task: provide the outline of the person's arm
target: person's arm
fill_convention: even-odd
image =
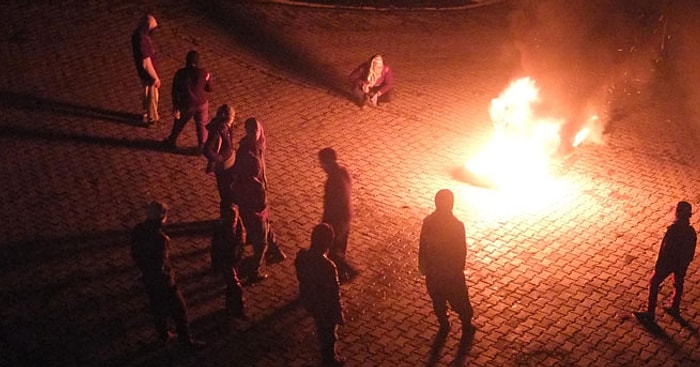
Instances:
[[[223,163],[228,157],[224,157],[220,152],[221,138],[222,140],[220,129],[215,129],[208,137],[203,150],[203,153],[206,158],[212,161],[219,163]]]
[[[392,69],[388,66],[385,65],[385,71],[384,80],[379,91],[377,93],[377,97],[379,97],[387,92],[393,88],[394,84],[394,80],[393,73]]]
[[[205,91],[210,92],[214,91],[213,90],[212,85],[211,74],[207,72],[206,71],[205,82]]]
[[[421,228],[419,240],[418,266],[421,275],[426,275],[427,270],[427,266],[428,266],[426,257],[427,245],[426,247],[427,241],[427,234],[425,222],[424,222]]]
[[[154,87],[159,88],[161,84],[160,78],[159,78],[157,73],[153,65],[152,61],[150,57],[147,57],[143,59],[143,66],[144,68],[152,79],[154,79]]]

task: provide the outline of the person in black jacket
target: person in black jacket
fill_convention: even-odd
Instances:
[[[674,280],[674,291],[671,306],[666,308],[666,312],[674,316],[680,316],[680,303],[683,291],[685,276],[690,263],[694,257],[697,239],[697,233],[689,221],[692,214],[692,205],[684,200],[677,204],[675,215],[675,220],[667,229],[661,244],[654,271],[649,282],[649,292],[646,312],[637,312],[636,316],[645,321],[654,321],[658,295],[661,284],[669,275],[673,274]]]
[[[205,125],[208,120],[208,92],[212,91],[210,73],[206,70],[199,67],[199,52],[192,50],[187,53],[185,67],[177,71],[173,80],[172,89],[172,102],[175,119],[171,133],[164,141],[167,146],[171,148],[176,148],[176,141],[187,122],[194,117],[198,142],[198,150],[201,155],[204,144],[207,140],[207,132]]]
[[[233,136],[234,134],[233,124],[236,113],[234,109],[228,105],[224,104],[218,108],[216,115],[207,126],[208,136],[203,152],[208,161],[206,173],[214,173],[220,198],[220,212],[222,216],[230,209],[233,202],[232,190],[231,186],[233,181],[233,168],[235,160],[235,152]]]
[[[336,343],[338,339],[337,332],[338,327],[344,323],[343,310],[340,298],[340,288],[337,271],[334,263],[325,256],[333,240],[334,235],[332,227],[326,223],[321,223],[313,229],[311,237],[311,244],[309,249],[303,249],[298,252],[295,262],[295,266],[297,275],[301,302],[314,319],[320,344],[321,354],[324,365],[341,365],[345,362],[345,358],[339,355],[336,350]]]
[[[174,336],[167,326],[167,318],[171,316],[176,325],[177,337],[182,345],[190,347],[202,347],[203,343],[192,338],[184,297],[176,283],[175,274],[169,259],[169,249],[170,238],[163,232],[162,227],[167,218],[167,207],[161,202],[151,202],[147,207],[147,220],[137,225],[132,232],[131,243],[131,255],[142,275],[141,279],[144,285],[150,301],[151,311],[158,334],[164,345]]]

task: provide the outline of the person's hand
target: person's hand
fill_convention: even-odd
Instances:
[[[158,78],[156,78],[154,82],[154,87],[156,88],[160,88],[161,82],[162,81]]]
[[[365,93],[369,93],[369,84],[365,82],[365,83],[362,84],[362,91]]]
[[[179,110],[175,109],[174,112],[174,118],[176,119],[180,119],[181,117],[181,112]]]

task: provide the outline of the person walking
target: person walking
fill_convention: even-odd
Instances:
[[[158,106],[159,100],[159,90],[161,83],[158,73],[156,48],[151,38],[152,34],[158,26],[156,19],[152,14],[145,14],[141,19],[136,29],[133,33],[131,39],[133,57],[138,75],[142,85],[142,104],[143,110],[142,119],[142,123],[147,126],[159,122]]]
[[[466,258],[467,248],[464,224],[453,215],[454,195],[450,190],[444,189],[437,192],[435,199],[435,211],[426,217],[423,222],[420,234],[419,253],[419,271],[425,278],[427,289],[440,327],[439,332],[445,334],[449,331],[450,325],[448,314],[447,303],[458,314],[461,321],[463,341],[474,333],[475,329],[471,323],[473,311],[469,298],[464,271]]]
[[[680,303],[684,288],[684,279],[695,252],[697,240],[697,234],[694,228],[689,222],[692,215],[692,205],[684,200],[677,204],[675,214],[675,221],[668,227],[662,240],[654,271],[650,278],[648,299],[646,311],[635,313],[638,318],[651,322],[655,321],[655,313],[660,285],[669,275],[673,274],[674,284],[674,291],[671,304],[664,309],[673,316],[680,317]]]
[[[352,181],[348,170],[337,162],[337,152],[331,148],[323,148],[318,153],[320,165],[327,175],[327,179],[324,186],[323,211],[321,222],[330,224],[333,228],[335,235],[329,251],[329,258],[336,264],[341,282],[349,281],[356,276],[358,272],[346,261],[346,254],[352,216],[351,197]]]
[[[360,65],[350,74],[350,78],[352,86],[352,92],[356,103],[364,109],[367,105],[375,107],[378,106],[379,102],[389,102],[393,99],[394,77],[392,68],[385,63],[382,55],[377,54],[373,56],[366,62]]]
[[[347,360],[338,354],[336,347],[338,336],[337,332],[340,325],[344,324],[343,308],[340,297],[340,286],[336,268],[333,262],[326,257],[334,236],[332,226],[326,223],[322,223],[314,227],[311,236],[311,244],[309,249],[302,249],[298,252],[295,262],[295,267],[299,285],[300,299],[304,307],[311,315],[314,320],[319,342],[323,364],[327,366],[340,366]]]
[[[212,269],[221,273],[226,283],[225,306],[228,315],[235,318],[245,319],[243,291],[238,276],[238,269],[243,253],[243,247],[246,242],[246,232],[239,215],[238,207],[232,204],[223,214],[213,233],[211,244],[211,261]]]
[[[206,173],[214,173],[220,198],[220,212],[222,216],[230,209],[233,202],[232,190],[231,186],[233,181],[233,169],[235,158],[233,122],[236,114],[234,108],[224,104],[218,108],[215,118],[207,125],[208,133],[208,137],[204,147],[204,156],[208,159]]]
[[[262,124],[256,118],[250,117],[244,123],[246,135],[239,142],[233,169],[233,177],[232,192],[233,202],[238,205],[241,218],[248,234],[248,242],[253,246],[253,264],[247,278],[249,282],[256,282],[266,279],[269,275],[262,271],[263,261],[269,264],[279,263],[287,257],[275,242],[270,240],[275,238],[271,233],[269,222],[269,203],[268,199],[265,160],[266,140]]]
[[[141,279],[145,287],[150,303],[150,308],[154,321],[156,330],[164,345],[174,336],[167,326],[167,317],[172,317],[176,326],[177,334],[180,344],[187,347],[198,348],[204,347],[204,343],[193,339],[191,334],[186,305],[184,298],[175,280],[175,274],[169,259],[169,249],[170,239],[164,232],[162,227],[167,218],[167,206],[160,202],[150,202],[147,207],[147,219],[134,228],[131,238],[131,255],[142,275]]]
[[[170,135],[164,140],[165,144],[171,149],[175,149],[177,140],[184,127],[190,119],[194,118],[198,143],[198,153],[201,154],[208,134],[205,124],[208,120],[208,93],[212,91],[211,82],[211,76],[208,71],[200,67],[200,54],[196,51],[192,50],[187,53],[186,58],[185,67],[178,70],[174,77],[172,87],[172,101],[175,119],[173,125]]]

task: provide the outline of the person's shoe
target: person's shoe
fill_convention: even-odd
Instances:
[[[185,349],[198,350],[202,349],[207,346],[205,342],[193,339],[190,339],[183,341],[180,343],[182,347],[187,348]]]
[[[674,317],[678,318],[681,316],[680,313],[679,309],[678,309],[671,307],[665,306],[667,307],[663,307],[663,310],[668,314]]]
[[[280,250],[272,252],[267,252],[265,256],[266,264],[269,265],[277,264],[285,260],[288,257]]]
[[[633,312],[634,316],[641,322],[648,323],[654,323],[655,321],[655,315],[648,312],[638,311],[640,312]]]

